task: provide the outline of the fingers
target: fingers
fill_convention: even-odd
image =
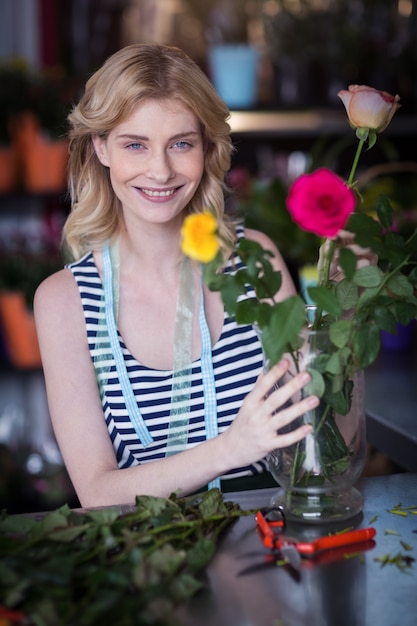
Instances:
[[[340,243],[340,247],[347,247],[360,259],[366,260],[371,264],[375,264],[377,261],[377,256],[369,247],[365,248],[355,243],[355,234],[348,231],[342,230],[338,233],[337,237]]]
[[[273,426],[277,431],[287,426],[297,418],[309,413],[319,405],[319,399],[315,396],[309,396],[300,401],[292,404],[278,411],[273,417]],[[311,427],[306,424],[308,432],[310,432]],[[279,435],[282,437],[285,435],[281,434]]]
[[[287,408],[283,409],[287,402],[295,396],[310,380],[310,375],[305,371],[301,372],[296,375],[289,377],[287,382],[283,382],[284,375],[289,371],[290,363],[287,359],[282,359],[279,363],[274,366],[269,372],[263,375],[254,391],[253,399],[255,403],[262,403],[266,412],[271,416],[279,412],[282,416],[282,423],[277,427],[281,427],[291,422],[292,420],[318,405],[319,399],[315,396],[309,396],[298,402],[293,403]],[[278,385],[279,381],[283,384]]]
[[[274,449],[290,445],[302,439],[312,431],[312,426],[304,424],[287,433],[278,432],[283,428],[318,406],[320,400],[315,396],[308,396],[302,400],[300,391],[310,380],[310,375],[306,372],[287,376],[288,381],[284,382],[285,375],[289,372],[290,361],[284,358],[266,373],[261,375],[253,389],[246,398],[236,419],[224,434],[233,443],[228,447],[235,452],[235,460],[236,466],[246,465],[265,457]]]
[[[289,370],[290,366],[289,359],[282,359],[267,372],[260,375],[258,379],[258,382],[252,393],[253,399],[256,401],[263,401],[274,389],[278,382],[282,380],[285,375]]]
[[[352,232],[344,230],[340,230],[337,234],[337,238],[340,242],[342,246],[350,245],[354,242],[355,236]]]
[[[305,424],[290,432],[283,434],[277,434],[274,440],[272,440],[273,445],[273,449],[282,448],[290,446],[300,441],[310,434],[311,434],[313,430],[312,426],[308,424]]]
[[[293,376],[288,376],[285,382],[283,380],[284,375],[289,371],[290,364],[287,359],[284,359],[271,369],[265,377],[263,389],[267,389],[264,398],[266,406],[269,407],[271,414],[276,412],[281,407],[306,385],[310,381],[311,377],[307,371],[303,371]],[[282,384],[278,386],[280,380]]]

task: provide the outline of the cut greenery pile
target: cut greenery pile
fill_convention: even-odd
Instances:
[[[225,501],[220,491],[214,489],[198,496],[182,498],[173,495],[169,499],[147,496],[138,496],[133,511],[121,516],[119,509],[99,509],[86,512],[76,512],[65,506],[38,519],[25,516],[13,516],[3,512],[0,521],[0,608],[13,610],[16,617],[22,614],[21,624],[39,626],[91,626],[114,623],[120,626],[174,624],[173,610],[194,595],[204,585],[203,572],[213,555],[221,532],[238,517],[250,513],[240,509],[238,505]]]

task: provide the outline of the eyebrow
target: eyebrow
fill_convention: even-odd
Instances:
[[[193,130],[188,130],[176,134],[169,138],[169,141],[172,141],[186,137],[193,136],[200,136],[200,132]],[[142,141],[149,141],[149,137],[142,135],[138,135],[129,133],[125,133],[117,136],[118,139],[126,139]]]

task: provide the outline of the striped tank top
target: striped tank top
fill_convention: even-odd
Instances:
[[[72,272],[79,290],[84,314],[89,350],[99,381],[101,377],[100,390],[103,412],[119,468],[125,468],[163,458],[166,454],[173,379],[173,371],[151,369],[138,362],[128,350],[119,332],[117,336],[131,388],[143,419],[152,438],[151,442],[143,445],[130,419],[121,387],[114,358],[108,350],[103,358],[103,337],[108,337],[104,304],[104,288],[91,251],[78,261],[67,266]],[[260,341],[252,326],[238,324],[225,311],[222,331],[219,339],[212,349],[212,355],[217,411],[217,426],[219,434],[226,430],[237,414],[247,393],[251,391],[264,365]],[[201,363],[200,359],[192,362],[189,426],[187,449],[207,440],[204,406],[203,380]],[[265,460],[249,466],[235,469],[222,476],[222,480],[262,473],[268,468]],[[226,266],[225,271],[232,271],[241,267],[241,260],[235,256]],[[253,292],[248,288],[247,297],[253,297]]]

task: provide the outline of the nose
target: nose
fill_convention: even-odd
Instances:
[[[148,165],[148,169],[147,173],[148,177],[156,181],[157,183],[162,184],[167,182],[173,177],[175,173],[170,159],[168,154],[163,150],[154,153],[150,155]]]

